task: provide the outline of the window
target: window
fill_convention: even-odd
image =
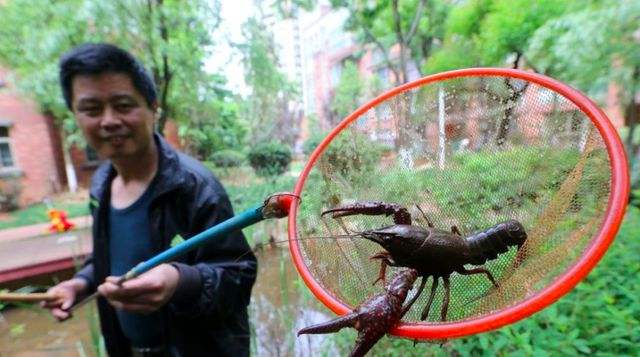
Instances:
[[[10,144],[9,131],[9,125],[5,124],[0,124],[0,170],[6,168],[13,168],[15,165],[15,161],[11,152]]]
[[[343,68],[343,64],[342,62],[338,62],[331,66],[330,79],[330,83],[332,87],[336,87],[339,83]]]

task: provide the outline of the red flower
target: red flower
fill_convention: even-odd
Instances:
[[[76,226],[72,222],[68,221],[66,212],[62,210],[52,209],[48,209],[48,215],[51,222],[49,227],[49,231],[53,233],[58,233],[65,232],[74,228]]]

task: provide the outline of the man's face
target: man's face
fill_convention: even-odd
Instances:
[[[115,160],[143,155],[149,148],[153,141],[153,134],[155,107],[150,109],[142,95],[135,89],[129,76],[121,73],[104,73],[97,75],[79,75],[74,77],[72,83],[72,110],[88,142],[98,153],[102,158]]]

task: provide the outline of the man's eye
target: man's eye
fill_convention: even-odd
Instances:
[[[98,115],[100,112],[100,108],[98,107],[83,107],[85,108],[80,108],[80,110],[81,112],[86,114],[92,116]]]
[[[127,112],[133,109],[134,105],[130,103],[119,103],[121,104],[116,104],[116,106],[115,107],[117,111],[122,112]]]

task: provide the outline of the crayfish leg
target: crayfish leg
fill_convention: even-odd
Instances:
[[[443,277],[445,292],[445,294],[441,311],[441,320],[442,322],[446,321],[448,309],[450,294],[450,285],[449,276],[445,276]]]
[[[412,306],[421,294],[424,288],[426,283],[427,277],[423,276],[419,287],[417,292],[416,293],[411,299],[404,307],[402,311],[401,316],[400,318],[405,317],[404,316]]]
[[[378,281],[382,281],[384,287],[386,284],[386,267],[390,265],[393,266],[394,264],[393,260],[391,259],[391,255],[387,252],[383,251],[376,254],[370,257],[371,260],[376,259],[381,260],[381,264],[378,277],[373,283],[374,286]]]
[[[463,267],[462,269],[456,271],[461,274],[464,275],[482,274],[486,274],[487,278],[491,281],[496,288],[498,288],[499,287],[491,272],[485,268],[482,268],[482,267],[469,270]]]
[[[428,301],[421,315],[421,321],[427,320],[430,310],[435,294],[436,290],[438,286],[438,277],[434,276],[430,294]]]
[[[417,209],[420,211],[423,217],[427,223],[428,227],[433,228],[434,228],[434,225],[429,219],[425,213],[421,208],[420,206],[416,204]]]

